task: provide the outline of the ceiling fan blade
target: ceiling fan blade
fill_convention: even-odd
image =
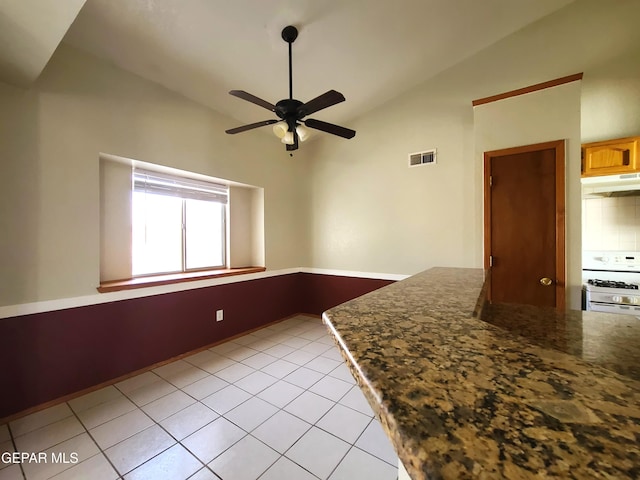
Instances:
[[[272,120],[267,120],[246,125],[230,129],[225,131],[228,134],[234,134],[243,132],[249,130],[272,124],[276,123],[280,120],[274,119],[270,119]]]
[[[307,127],[323,131],[332,134],[345,138],[350,139],[354,137],[356,133],[356,131],[337,125],[322,121],[313,119],[307,119],[304,123]]]
[[[232,95],[258,105],[271,111],[275,111],[275,105],[272,104],[243,90],[231,90],[229,93]]]
[[[298,113],[300,118],[336,104],[345,101],[345,97],[340,93],[334,90],[331,90],[313,99],[298,107]]]

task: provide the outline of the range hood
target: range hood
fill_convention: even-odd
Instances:
[[[582,188],[583,198],[609,197],[636,196],[640,196],[640,173],[631,173],[627,174],[611,175],[606,176],[586,177],[581,178]]]

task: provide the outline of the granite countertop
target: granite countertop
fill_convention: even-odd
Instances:
[[[633,317],[587,312],[558,312],[526,306],[483,306],[484,272],[479,269],[435,268],[375,291],[327,311],[323,317],[346,362],[393,443],[400,458],[412,479],[498,479],[563,478],[586,479],[640,478],[640,320]]]

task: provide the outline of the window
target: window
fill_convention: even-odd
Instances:
[[[265,271],[264,228],[264,188],[157,164],[102,153],[99,158],[100,164],[100,293],[202,280],[261,271]]]
[[[226,268],[226,216],[228,193],[228,186],[169,175],[147,170],[133,169],[132,215],[132,276]]]

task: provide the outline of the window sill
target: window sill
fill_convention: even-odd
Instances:
[[[229,276],[262,272],[266,270],[266,267],[247,267],[243,268],[236,268],[183,273],[168,274],[153,276],[141,277],[124,280],[104,282],[97,288],[98,292],[102,293],[165,285],[193,281],[217,278]]]

